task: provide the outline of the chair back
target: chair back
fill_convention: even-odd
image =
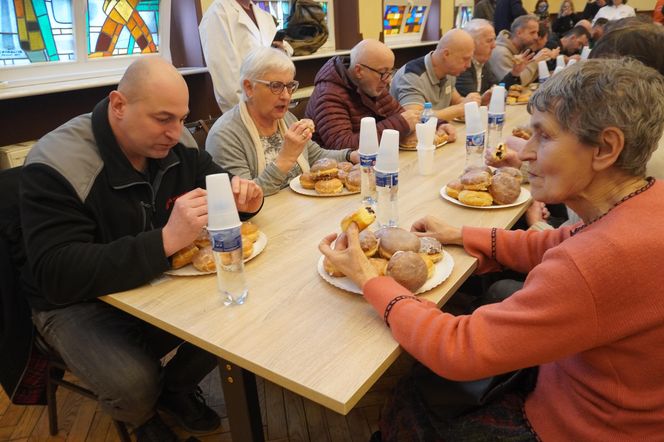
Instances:
[[[202,119],[185,124],[185,128],[189,131],[195,140],[200,150],[205,150],[205,145],[207,136],[212,126],[217,119],[218,118],[209,118],[211,119],[204,120]]]

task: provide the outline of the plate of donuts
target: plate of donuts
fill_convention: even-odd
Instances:
[[[433,275],[413,294],[421,294],[434,288],[446,280],[452,272],[454,265],[454,260],[450,254],[443,250],[443,258],[438,262],[434,264],[434,270]],[[324,264],[325,257],[321,256],[318,262],[317,269],[320,276],[328,283],[336,287],[352,293],[362,294],[362,290],[349,278],[344,276],[340,277],[330,276],[325,269]]]
[[[497,204],[487,205],[474,205],[466,204],[451,196],[446,193],[446,186],[443,186],[440,190],[440,195],[446,200],[452,203],[465,207],[476,209],[498,209],[511,207],[520,205],[530,200],[531,195],[528,189],[522,187],[519,195],[516,200],[511,203],[498,205]]]
[[[334,197],[352,195],[360,192],[359,186],[356,191],[352,186],[350,191],[348,185],[343,181],[338,178],[335,178],[327,180],[320,180],[315,182],[315,189],[304,188],[300,180],[302,174],[292,179],[289,184],[291,190],[299,194],[317,197]]]
[[[171,269],[164,272],[166,275],[177,276],[199,276],[212,274],[216,272],[216,269],[203,270],[199,270],[191,263],[176,269]],[[265,248],[268,242],[267,237],[262,231],[258,231],[256,239],[253,243],[253,248],[248,256],[244,260],[245,263],[251,260],[260,254]],[[245,243],[245,236],[243,236],[243,246]]]

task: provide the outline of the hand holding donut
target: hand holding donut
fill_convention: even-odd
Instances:
[[[302,119],[292,124],[284,134],[284,140],[282,148],[279,153],[275,162],[278,168],[285,173],[291,169],[311,138],[315,127],[313,121],[308,119]]]

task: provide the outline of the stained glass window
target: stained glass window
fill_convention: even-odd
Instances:
[[[386,35],[399,34],[401,31],[401,27],[405,12],[406,6],[386,5],[385,10],[383,25],[384,32]]]
[[[419,32],[422,26],[425,17],[425,13],[427,8],[426,6],[412,6],[406,17],[404,28],[404,32],[407,33]]]
[[[158,52],[159,40],[159,0],[87,0],[88,12],[87,17],[88,53],[90,57],[97,57],[119,55],[129,55],[137,53],[151,53]]]
[[[75,59],[75,44],[73,32],[72,7],[72,0],[0,0],[0,66],[11,66],[42,62],[70,61]]]

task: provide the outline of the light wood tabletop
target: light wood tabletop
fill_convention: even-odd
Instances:
[[[225,307],[217,289],[215,276],[168,277],[140,288],[107,296],[103,300],[129,313],[176,335],[244,369],[342,414],[348,413],[358,401],[400,354],[400,348],[381,318],[361,296],[334,287],[318,276],[317,265],[320,255],[317,246],[326,234],[340,231],[340,219],[360,206],[360,194],[336,197],[315,197],[300,195],[287,188],[277,194],[266,198],[263,210],[252,220],[268,238],[267,248],[247,264],[245,270],[250,294],[244,305]],[[435,157],[435,174],[420,177],[417,165],[417,152],[400,152],[399,199],[399,225],[408,229],[415,220],[427,214],[434,214],[453,224],[464,225],[510,227],[529,205],[493,210],[465,208],[444,200],[438,193],[443,186],[462,172],[465,155],[463,125],[457,123],[458,140],[436,150]],[[458,247],[447,247],[455,262],[453,273],[445,282],[422,296],[442,306],[474,270],[477,262]],[[508,107],[503,137],[511,133],[511,128],[530,121],[525,106]]]

